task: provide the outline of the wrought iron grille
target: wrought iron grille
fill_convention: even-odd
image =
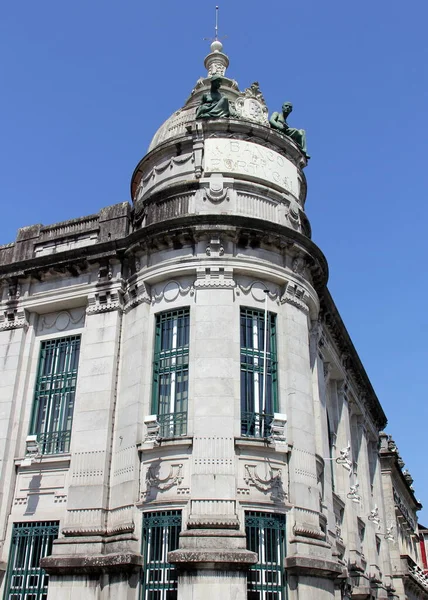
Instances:
[[[158,415],[157,419],[160,427],[159,432],[160,437],[165,438],[178,436],[185,435],[187,430],[187,412],[177,412],[175,413],[164,414],[162,415]]]
[[[277,411],[277,364],[276,341],[276,315],[268,312],[268,320],[266,328],[266,361],[265,357],[265,312],[241,307],[241,435],[253,437],[266,437],[270,434],[269,427],[273,417],[273,413]]]
[[[143,514],[143,544],[144,566],[142,588],[142,600],[177,600],[177,572],[174,566],[167,562],[168,552],[176,550],[179,544],[179,534],[181,530],[181,511],[161,511]]]
[[[68,452],[70,447],[70,443],[80,348],[80,336],[72,336],[63,338],[43,341],[41,347],[31,423],[30,434],[37,434],[41,454],[54,454]]]
[[[25,522],[23,523],[15,523],[13,527],[11,546],[5,590],[4,600],[47,600],[48,584],[48,574],[38,566],[41,559],[51,554],[53,541],[58,537],[59,522]]]
[[[247,542],[247,548],[258,554],[258,563],[250,568],[247,581],[247,600],[286,600],[286,584],[284,567],[285,545],[285,515],[257,512],[247,512],[245,519]]]
[[[189,325],[190,313],[189,308],[177,310],[158,314],[156,318],[156,334],[153,367],[153,387],[152,412],[158,416],[158,421],[161,426],[160,433],[161,437],[173,437],[177,435],[183,435],[187,433],[188,374],[189,364]]]

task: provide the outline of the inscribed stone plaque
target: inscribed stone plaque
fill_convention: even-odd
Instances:
[[[284,188],[296,196],[298,195],[298,179],[297,170],[293,163],[279,153],[252,142],[222,138],[205,139],[205,174],[213,173],[236,174],[253,177],[275,185]]]

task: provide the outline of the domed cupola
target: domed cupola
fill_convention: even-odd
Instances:
[[[262,219],[278,226],[285,226],[310,238],[310,225],[304,213],[306,194],[306,181],[302,170],[308,163],[304,130],[291,129],[285,120],[292,108],[290,103],[283,104],[283,113],[275,113],[269,118],[265,100],[257,81],[241,92],[237,82],[226,75],[229,60],[220,41],[215,39],[204,62],[208,74],[199,79],[184,105],[163,123],[152,139],[147,155],[141,160],[133,174],[131,188],[135,211],[135,226],[139,228],[189,215],[222,214]]]

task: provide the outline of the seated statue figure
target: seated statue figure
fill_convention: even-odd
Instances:
[[[306,142],[306,134],[305,130],[301,129],[290,128],[287,123],[286,119],[292,111],[293,107],[290,102],[285,102],[282,106],[282,113],[274,112],[271,116],[269,122],[272,128],[274,128],[278,130],[295,141],[307,158],[308,158]]]
[[[202,96],[201,103],[196,113],[196,119],[204,118],[204,119],[228,117],[230,116],[229,101],[227,97],[223,95],[218,91],[222,82],[221,76],[217,75],[213,75],[210,80],[211,84],[211,88],[209,93],[206,93]]]

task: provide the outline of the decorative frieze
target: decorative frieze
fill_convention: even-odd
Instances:
[[[274,301],[278,301],[280,292],[278,287],[273,287],[271,283],[268,284],[260,280],[250,281],[248,284],[239,278],[237,282],[238,287],[237,294],[241,292],[245,295],[251,295],[253,299],[259,302],[265,302],[266,294],[269,299]]]
[[[37,329],[39,333],[43,334],[61,332],[71,329],[84,327],[85,321],[85,309],[82,307],[67,310],[63,310],[58,312],[46,314],[39,317]]]

